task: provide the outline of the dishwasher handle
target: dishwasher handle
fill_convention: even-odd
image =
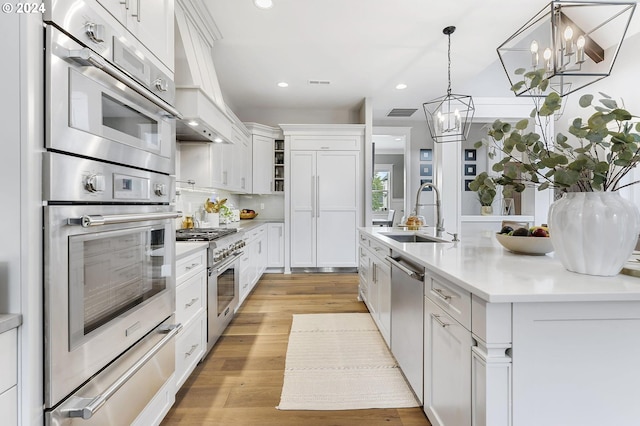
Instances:
[[[422,281],[424,278],[424,272],[414,270],[411,266],[407,265],[401,258],[395,258],[388,256],[386,258],[391,264],[391,265],[396,267],[406,274],[415,279]]]

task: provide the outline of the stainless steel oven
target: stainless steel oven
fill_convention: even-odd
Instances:
[[[169,174],[174,173],[175,135],[175,117],[180,115],[168,102],[173,102],[175,94],[171,78],[149,59],[140,54],[140,50],[114,34],[109,34],[106,25],[92,23],[101,28],[101,44],[109,46],[107,60],[87,46],[82,45],[52,25],[46,27],[46,43],[48,50],[46,61],[46,147],[50,150],[93,158]],[[78,27],[85,28],[90,24],[85,21]]]
[[[194,229],[177,230],[177,241],[210,241],[207,253],[207,267],[208,271],[207,294],[207,349],[205,356],[213,347],[232,319],[239,302],[239,260],[243,253],[241,249],[245,246],[244,233],[234,228],[198,228]]]
[[[172,317],[175,309],[175,218],[180,216],[168,202],[174,186],[173,178],[166,175],[54,153],[46,153],[44,160],[46,178],[44,191],[47,204],[44,208],[45,248],[45,404],[48,409],[54,407],[142,340],[160,342],[162,331],[158,327]],[[173,340],[166,340],[167,347],[173,347]]]

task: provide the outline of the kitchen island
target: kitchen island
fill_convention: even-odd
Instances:
[[[531,256],[514,254],[501,247],[491,232],[481,232],[471,236],[464,236],[460,242],[429,242],[401,243],[384,234],[409,233],[398,228],[360,228],[361,263],[367,246],[422,267],[425,273],[423,282],[424,310],[423,336],[413,336],[424,341],[424,409],[433,425],[516,425],[636,425],[640,416],[640,390],[636,384],[640,381],[640,279],[623,275],[612,277],[587,276],[566,271],[553,255]],[[364,300],[385,299],[380,292],[383,286],[366,286],[367,276],[360,275],[367,291],[377,288],[377,295],[363,294]],[[396,278],[392,273],[388,297],[393,300],[393,283]],[[419,234],[435,237],[430,227]]]

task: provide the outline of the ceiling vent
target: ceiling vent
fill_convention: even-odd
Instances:
[[[329,85],[331,81],[327,80],[308,80],[308,84],[311,85]]]
[[[389,117],[409,117],[413,115],[417,110],[418,109],[412,108],[394,108],[386,115]]]

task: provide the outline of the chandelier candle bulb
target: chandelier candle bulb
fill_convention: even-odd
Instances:
[[[539,47],[537,41],[533,40],[530,45],[530,49],[532,56],[532,66],[537,69],[539,58],[538,51]]]
[[[576,62],[577,64],[581,64],[585,62],[585,52],[584,48],[586,41],[584,36],[580,35],[577,39],[576,44]]]
[[[552,53],[550,48],[546,48],[543,53],[543,57],[545,61],[545,67],[548,72],[552,72],[553,70],[553,66],[551,62],[551,57]]]

